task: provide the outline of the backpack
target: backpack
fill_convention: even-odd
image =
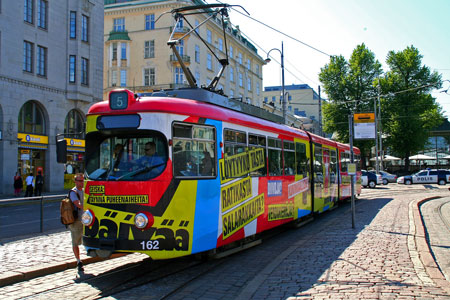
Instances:
[[[71,199],[70,198],[70,193],[74,190],[70,190],[68,196],[61,200],[60,207],[61,223],[65,225],[68,225],[73,224],[78,217],[78,210],[74,205]],[[78,198],[79,200],[79,196],[78,193],[76,193]]]

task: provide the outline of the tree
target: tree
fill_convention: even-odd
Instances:
[[[330,58],[330,62],[322,68],[319,74],[319,78],[329,99],[328,103],[324,105],[323,111],[324,117],[324,131],[330,133],[338,133],[338,140],[345,143],[349,142],[349,135],[348,116],[353,112],[366,112],[373,111],[373,101],[363,101],[371,98],[375,99],[377,94],[377,89],[373,84],[376,77],[382,73],[381,64],[375,59],[375,55],[363,43],[354,49],[350,59],[348,63],[343,56],[334,56]],[[364,158],[370,155],[370,149],[373,145],[375,141],[355,141],[355,145],[361,149],[364,167],[366,164]]]
[[[390,148],[394,154],[405,159],[405,169],[409,171],[409,156],[415,154],[419,151],[424,149],[428,139],[430,130],[440,125],[444,119],[441,108],[429,93],[434,88],[440,88],[442,84],[441,77],[437,72],[431,73],[427,66],[422,65],[422,56],[413,45],[399,52],[391,51],[388,53],[386,62],[390,69],[380,81],[382,94],[389,94],[392,96],[381,99],[382,119],[383,132],[388,134],[383,144]]]

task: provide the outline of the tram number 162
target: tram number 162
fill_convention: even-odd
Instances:
[[[147,241],[143,241],[140,243],[142,247],[142,250],[159,250],[159,241],[157,240],[151,240]]]

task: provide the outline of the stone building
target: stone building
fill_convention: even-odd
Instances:
[[[18,170],[24,178],[30,173],[36,175],[39,170],[44,176],[44,191],[62,191],[66,180],[66,188],[74,184],[70,182],[72,172],[83,171],[84,147],[83,135],[67,136],[69,154],[67,166],[56,162],[55,136],[61,133],[76,133],[82,131],[86,113],[90,105],[101,100],[103,88],[103,0],[75,0],[59,1],[37,0],[20,0],[18,1],[0,1],[0,171],[0,194],[7,195],[13,194],[13,177]]]
[[[186,77],[182,70],[178,61],[167,44],[172,32],[175,26],[174,38],[180,38],[190,30],[188,22],[195,27],[207,19],[211,15],[207,13],[186,16],[187,20],[177,24],[173,16],[169,12],[173,9],[187,6],[204,4],[201,0],[135,1],[113,0],[105,0],[105,10],[104,95],[114,88],[121,87],[130,89],[138,93],[151,92],[157,90],[187,87]],[[208,85],[219,71],[221,66],[215,57],[223,59],[228,51],[229,63],[216,89],[223,89],[224,94],[231,98],[238,98],[253,105],[262,106],[262,67],[264,60],[259,56],[255,47],[242,36],[238,27],[233,27],[226,19],[226,44],[224,39],[221,18],[217,17],[208,21],[196,30],[214,52],[211,53],[196,34],[192,33],[184,38],[177,48],[184,62],[189,68],[199,87],[203,85]]]

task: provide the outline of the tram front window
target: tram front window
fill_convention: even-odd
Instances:
[[[149,180],[158,176],[164,171],[167,163],[167,143],[164,137],[156,134],[151,136],[125,137],[109,137],[102,140],[97,136],[87,137],[87,141],[86,170],[88,178],[94,180],[112,180],[135,181]]]

